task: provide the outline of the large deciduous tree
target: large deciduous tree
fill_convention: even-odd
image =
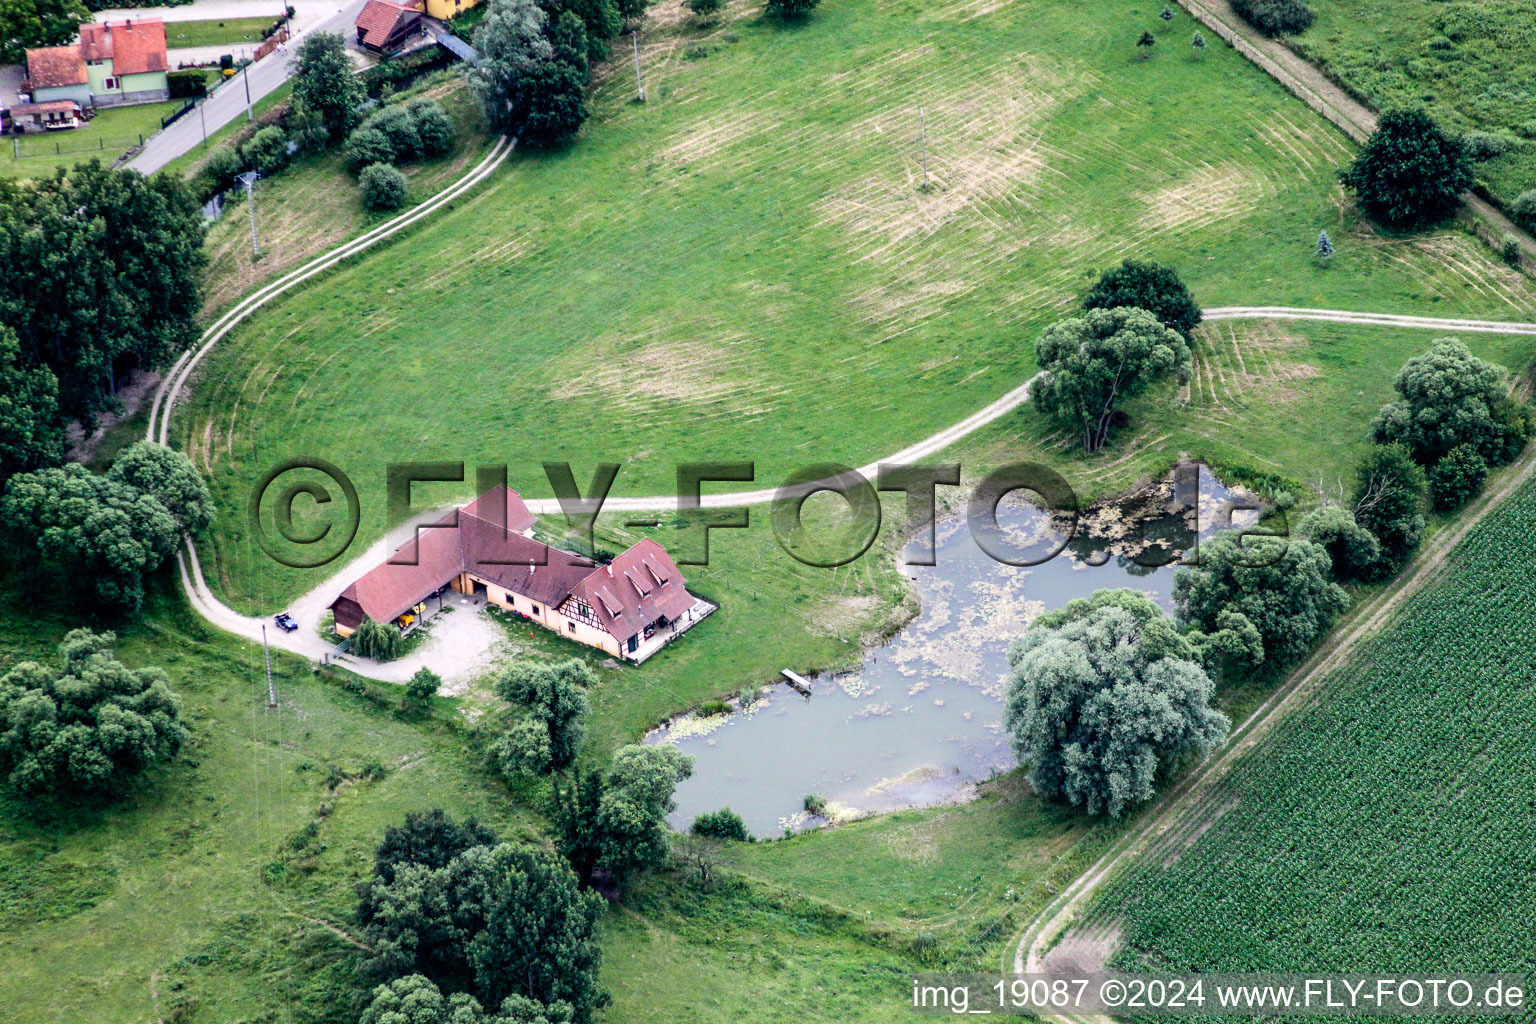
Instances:
[[[113,658],[114,634],[78,629],[69,632],[59,648],[62,663],[57,668],[30,661],[16,664],[0,680],[0,768],[12,788],[24,794],[66,798],[111,793],[154,764],[176,755],[188,735],[180,720],[180,706],[164,672],[157,668],[130,669]]]
[[[1135,307],[1152,313],[1165,326],[1178,331],[1187,339],[1202,320],[1201,310],[1173,268],[1164,265],[1127,260],[1122,265],[1104,272],[1084,299],[1084,310],[1124,307]]]
[[[158,500],[172,516],[180,530],[194,535],[202,533],[211,524],[215,510],[209,490],[204,480],[184,455],[165,446],[148,441],[139,441],[125,449],[114,461],[107,475],[109,479],[119,481]]]
[[[1379,119],[1378,126],[1351,166],[1339,175],[1370,215],[1394,227],[1415,228],[1442,222],[1456,211],[1460,195],[1473,185],[1472,167],[1459,138],[1443,131],[1424,110],[1415,109],[1386,111]]]
[[[292,90],[295,105],[317,116],[326,127],[332,139],[344,138],[357,121],[357,109],[366,98],[366,90],[350,60],[343,38],[337,33],[315,32],[306,36],[297,48]]]
[[[617,16],[609,2],[576,9],[563,6],[553,18],[533,0],[491,0],[487,15],[475,32],[475,43],[482,57],[478,65],[464,69],[465,78],[493,126],[535,144],[553,144],[572,136],[586,118],[585,91],[589,76],[588,60],[596,47],[606,48],[606,41],[617,29]]]
[[[1423,469],[1414,460],[1410,451],[1403,445],[1394,443],[1385,445],[1372,445],[1357,467],[1353,509],[1356,520],[1376,537],[1390,566],[1401,564],[1417,545],[1425,525],[1426,476]]]
[[[553,817],[560,836],[560,847],[585,887],[600,869],[621,884],[637,872],[662,865],[668,853],[666,816],[675,809],[674,795],[677,784],[692,775],[692,759],[674,747],[631,745],[619,749],[606,772],[590,771],[579,773],[572,785],[557,793]]]
[[[1208,634],[1242,626],[1241,619],[1254,628],[1262,642],[1263,661],[1277,671],[1298,663],[1349,604],[1349,597],[1332,579],[1333,562],[1328,552],[1310,540],[1295,538],[1248,537],[1244,542],[1226,534],[1202,546],[1199,565],[1179,570],[1174,580],[1174,598],[1179,624]]]
[[[115,478],[93,475],[76,463],[12,477],[0,502],[0,519],[10,531],[13,555],[23,568],[22,579],[36,592],[90,593],[101,612],[132,613],[141,606],[145,576],[159,567],[176,548],[180,532],[174,515],[154,496]]]
[[[495,694],[528,710],[530,716],[496,742],[494,752],[504,769],[540,774],[567,769],[575,761],[584,731],[583,720],[589,709],[588,693],[597,683],[596,676],[585,662],[573,658],[559,663],[517,663],[510,667],[495,684]]]
[[[1506,395],[1506,370],[1476,357],[1463,343],[1451,337],[1435,341],[1430,351],[1406,361],[1392,384],[1400,398],[1382,408],[1372,424],[1372,437],[1378,444],[1402,443],[1422,466],[1432,466],[1449,451],[1461,445],[1471,445],[1490,465],[1501,465],[1511,460],[1523,447],[1530,433],[1529,414]]]
[[[1146,390],[1155,381],[1170,374],[1182,382],[1188,379],[1192,355],[1181,333],[1162,325],[1152,313],[1137,308],[1119,307],[1107,309],[1090,309],[1080,318],[1063,321],[1047,328],[1036,344],[1036,358],[1043,374],[1030,386],[1030,399],[1046,414],[1077,433],[1087,451],[1096,451],[1106,443],[1122,403]]]
[[[1141,593],[1125,590],[1101,593],[1036,620],[1009,653],[1012,675],[1008,693],[1007,726],[1032,787],[1041,795],[1115,817],[1152,796],[1157,783],[1189,755],[1203,758],[1227,736],[1229,720],[1211,706],[1215,686],[1195,659],[1194,647],[1171,628],[1160,609]]]
[[[553,852],[525,845],[471,846],[438,869],[422,864],[398,864],[389,883],[376,878],[364,900],[370,914],[363,930],[375,954],[369,965],[376,975],[393,980],[417,974],[446,989],[470,992],[482,1006],[504,1006],[510,998],[515,1012],[542,1011],[550,1020],[586,1024],[608,999],[598,982],[600,951],[594,931],[605,901],[595,892],[583,891],[566,861]]]
[[[26,48],[66,45],[73,40],[81,24],[91,21],[91,14],[80,0],[0,0],[0,63],[19,64],[23,62]]]

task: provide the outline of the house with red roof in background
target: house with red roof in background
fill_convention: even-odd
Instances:
[[[646,537],[604,565],[533,539],[535,519],[516,491],[502,486],[418,529],[415,537],[380,564],[349,584],[330,605],[337,634],[350,637],[366,618],[410,630],[433,612],[432,601],[450,590],[477,598],[575,641],[638,664],[713,612],[716,606],[688,592],[685,578],[660,544]]]
[[[27,76],[21,91],[30,94],[32,106],[71,100],[82,108],[157,102],[169,99],[168,63],[165,26],[160,19],[130,19],[122,21],[81,25],[80,42],[68,46],[37,48],[26,51]]]

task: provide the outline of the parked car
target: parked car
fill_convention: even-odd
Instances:
[[[297,622],[287,613],[279,613],[273,618],[278,627],[286,632],[291,632],[296,631],[299,627]]]

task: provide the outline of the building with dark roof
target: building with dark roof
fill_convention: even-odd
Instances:
[[[645,538],[603,566],[533,539],[534,518],[516,491],[501,487],[417,530],[416,536],[380,564],[349,585],[330,606],[338,633],[348,637],[368,618],[409,630],[431,611],[429,600],[449,590],[483,597],[490,604],[533,621],[568,638],[638,663],[715,610],[715,606],[689,593],[683,575],[658,542]]]
[[[423,14],[420,3],[398,3],[391,0],[368,0],[354,22],[358,44],[371,51],[384,54],[394,53],[421,31]]]

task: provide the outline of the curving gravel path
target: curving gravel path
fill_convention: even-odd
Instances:
[[[517,141],[503,136],[473,169],[427,201],[262,286],[226,311],[203,333],[200,347],[182,354],[155,391],[145,438],[163,445],[169,444],[170,417],[201,360],[238,324],[281,295],[431,215],[484,180],[511,155]],[[1244,306],[1205,309],[1204,319],[1292,319],[1424,329],[1536,335],[1536,323],[1442,318],[1290,307]],[[349,582],[388,555],[388,537],[379,539],[322,584],[287,608],[301,626],[295,633],[266,630],[272,645],[315,660],[331,651],[316,630],[327,607]],[[184,591],[193,608],[212,625],[252,640],[261,640],[266,618],[241,615],[221,602],[206,584],[195,544],[188,537],[177,557]],[[981,427],[1004,416],[1027,401],[1030,382],[1025,382],[966,418],[879,461],[890,463],[909,463],[935,455]],[[411,656],[384,665],[348,657],[349,667],[360,674],[385,681],[404,681],[425,661],[439,659],[450,644],[435,637]],[[608,511],[674,511],[676,495],[610,498],[603,506]],[[749,491],[704,495],[703,507],[716,508],[769,503],[776,489],[766,488]],[[463,650],[465,636],[455,636],[454,662],[472,662],[484,649]],[[557,501],[537,498],[527,503],[535,514],[559,513]],[[860,467],[860,473],[873,479],[879,462]],[[427,510],[412,522],[425,522],[441,513]]]

